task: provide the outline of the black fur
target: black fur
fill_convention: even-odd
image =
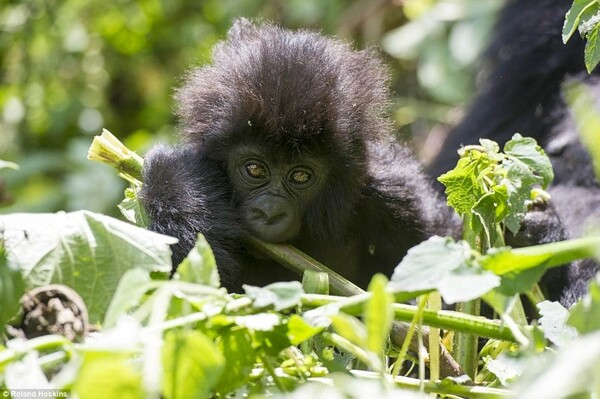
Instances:
[[[242,270],[241,226],[237,212],[233,206],[228,183],[216,163],[191,146],[180,148],[169,148],[162,146],[157,146],[145,156],[143,171],[144,185],[139,197],[152,223],[150,228],[157,232],[177,237],[180,241],[172,247],[174,267],[178,265],[194,246],[198,233],[202,232],[211,246],[219,264],[222,284],[229,289],[239,290]]]
[[[566,45],[562,43],[561,31],[565,15],[572,2],[565,0],[513,0],[508,2],[499,19],[485,62],[486,75],[482,81],[480,93],[474,100],[464,119],[449,135],[444,145],[444,150],[429,168],[430,175],[437,176],[452,168],[458,159],[456,151],[462,144],[472,144],[482,137],[504,143],[516,132],[536,138],[549,155],[555,171],[555,180],[549,190],[553,207],[547,212],[535,212],[526,219],[525,228],[534,238],[528,241],[540,243],[580,236],[588,218],[600,216],[600,187],[592,168],[589,156],[579,140],[575,126],[561,94],[561,86],[567,79],[574,79],[586,85],[599,96],[600,90],[596,76],[588,76],[584,64],[584,44],[577,34]],[[559,300],[568,306],[587,291],[588,282],[599,267],[594,261],[586,260],[574,263],[566,268],[550,270],[546,278],[550,298]]]
[[[248,228],[230,208],[230,196],[235,200],[238,212],[243,206],[243,200],[225,184],[232,149],[245,145],[259,146],[275,163],[309,154],[321,157],[327,165],[326,182],[321,191],[304,207],[300,232],[290,243],[364,287],[374,273],[380,271],[389,275],[409,248],[434,234],[445,235],[455,233],[459,224],[445,204],[440,200],[409,151],[391,140],[391,123],[384,114],[388,105],[387,70],[371,51],[353,51],[348,44],[307,31],[291,31],[269,24],[255,25],[243,19],[235,23],[226,40],[215,47],[212,64],[192,71],[177,94],[186,150],[169,154],[167,162],[157,162],[156,158],[166,158],[163,151],[147,155],[145,182],[145,205],[154,209],[151,213],[154,229],[181,239],[175,255],[175,262],[192,246],[192,238],[197,231],[203,231],[215,249],[223,278],[231,288],[243,283],[261,284],[292,277],[282,267],[244,252],[238,263],[227,261],[232,239],[234,252],[239,244],[238,232]],[[181,165],[183,172],[169,163]]]

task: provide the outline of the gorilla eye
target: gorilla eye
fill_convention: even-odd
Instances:
[[[291,182],[298,185],[304,185],[310,182],[312,178],[312,174],[309,171],[301,169],[297,169],[297,170],[292,171],[289,177],[290,182]]]
[[[254,179],[263,179],[267,177],[268,175],[267,171],[265,166],[259,163],[255,162],[250,162],[245,165],[245,170],[248,176],[249,176]]]

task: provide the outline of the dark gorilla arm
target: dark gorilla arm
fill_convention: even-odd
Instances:
[[[407,250],[434,235],[460,237],[461,222],[456,214],[448,207],[443,199],[432,187],[430,178],[423,172],[422,167],[406,147],[393,143],[374,143],[369,146],[368,180],[364,191],[364,202],[360,209],[360,219],[364,223],[361,227],[362,244],[361,263],[371,265],[373,272],[381,272],[388,275],[399,262]]]
[[[199,232],[204,234],[214,253],[224,286],[231,290],[239,291],[241,287],[241,224],[231,201],[231,192],[223,171],[216,162],[209,159],[197,149],[190,146],[175,148],[157,146],[144,157],[143,177],[144,185],[140,195],[140,199],[152,223],[150,227],[153,231],[176,237],[180,241],[172,247],[174,270],[193,247]]]

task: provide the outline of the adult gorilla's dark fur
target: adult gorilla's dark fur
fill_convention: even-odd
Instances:
[[[528,216],[529,228],[517,238],[522,239],[529,233],[537,236],[534,242],[550,242],[581,235],[587,217],[600,215],[600,189],[588,155],[578,138],[578,134],[561,94],[561,84],[567,80],[573,79],[583,83],[599,95],[598,77],[587,75],[584,64],[584,42],[578,37],[573,37],[565,46],[561,39],[561,29],[571,2],[564,0],[511,0],[503,11],[498,22],[486,59],[487,73],[478,96],[474,100],[464,119],[450,134],[444,145],[444,150],[428,170],[435,177],[453,167],[458,157],[455,150],[462,144],[471,144],[484,137],[504,143],[516,132],[536,138],[549,155],[555,171],[555,182],[549,190],[559,220],[547,216],[551,213],[534,212]],[[597,265],[590,260],[574,263],[567,268],[553,269],[547,276],[550,297],[568,306],[587,291],[587,284],[597,270]],[[560,220],[566,229],[561,229]]]
[[[215,250],[225,287],[238,291],[242,283],[264,284],[274,280],[290,277],[282,267],[248,253],[243,249],[243,234],[253,234],[267,241],[290,243],[364,287],[373,273],[381,271],[389,275],[408,249],[434,234],[449,235],[455,232],[455,219],[424,177],[418,164],[406,149],[391,140],[391,124],[383,114],[388,104],[387,73],[381,62],[369,51],[354,51],[345,43],[307,31],[290,31],[268,24],[254,25],[245,20],[237,20],[225,40],[215,47],[212,64],[193,71],[177,94],[185,144],[183,149],[159,149],[146,156],[143,201],[153,221],[152,229],[181,238],[174,254],[175,265],[191,249],[196,232],[203,232]]]

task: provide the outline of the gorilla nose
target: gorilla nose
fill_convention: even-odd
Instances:
[[[289,205],[284,202],[274,201],[257,204],[248,210],[246,221],[255,234],[260,238],[268,242],[276,243],[285,242],[293,239],[296,234],[298,229],[294,222],[294,214],[289,209]]]
[[[271,225],[276,224],[283,221],[287,218],[287,213],[283,206],[276,204],[266,204],[259,207],[254,207],[251,212],[255,220],[259,221],[264,224]]]

